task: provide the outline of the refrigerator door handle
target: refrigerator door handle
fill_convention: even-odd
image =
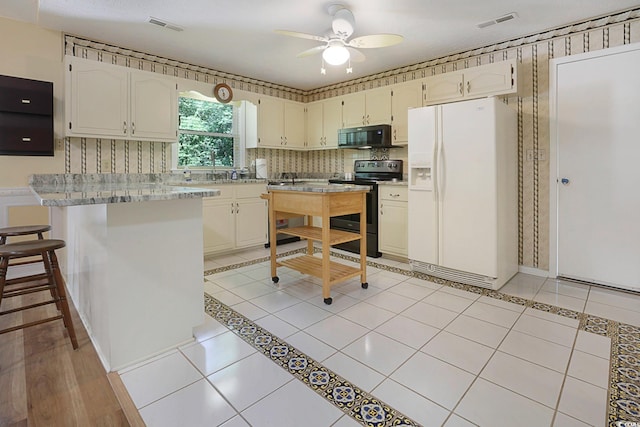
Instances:
[[[443,188],[443,172],[442,174],[443,166],[443,158],[442,123],[442,118],[441,115],[438,119],[437,142],[436,146],[437,146],[435,155],[436,159],[435,168],[436,185],[435,185],[437,196],[437,200],[441,200],[442,196]]]

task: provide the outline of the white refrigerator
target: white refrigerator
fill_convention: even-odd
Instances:
[[[517,144],[517,112],[496,97],[473,100],[413,109],[409,110],[409,140],[408,147],[409,181],[408,213],[409,229],[408,256],[413,270],[446,279],[497,290],[518,271]]]

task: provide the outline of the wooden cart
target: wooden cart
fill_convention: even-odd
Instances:
[[[305,274],[309,274],[322,279],[323,296],[325,304],[331,304],[330,288],[335,284],[359,275],[362,288],[369,288],[366,279],[366,221],[360,220],[360,233],[347,232],[330,228],[330,217],[351,214],[360,214],[362,219],[366,217],[366,194],[370,188],[366,186],[342,185],[333,184],[308,186],[303,184],[296,186],[268,186],[271,263],[271,275],[274,283],[278,283],[277,266],[285,266]],[[316,227],[309,225],[291,228],[278,229],[277,232],[308,239],[307,254],[294,258],[278,261],[276,257],[276,223],[278,219],[289,218],[295,216],[307,216],[307,224],[312,224],[314,216],[322,218],[322,227]],[[330,260],[330,246],[354,240],[360,240],[360,269]],[[322,258],[314,257],[313,241],[322,241]]]

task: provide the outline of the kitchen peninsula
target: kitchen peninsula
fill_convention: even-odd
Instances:
[[[107,371],[118,370],[190,341],[193,337],[193,328],[203,323],[202,197],[219,196],[220,190],[168,185],[158,180],[157,175],[97,174],[93,175],[33,175],[30,179],[30,186],[40,204],[51,208],[52,234],[67,242],[66,252],[62,254],[61,268],[66,277],[69,293]]]

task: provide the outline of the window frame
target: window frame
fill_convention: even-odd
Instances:
[[[226,134],[198,131],[183,131],[178,128],[178,138],[171,148],[171,169],[174,171],[182,171],[186,169],[193,170],[202,170],[211,171],[211,170],[222,171],[244,168],[246,163],[246,151],[244,134],[242,135],[244,128],[240,123],[240,106],[243,101],[232,101],[229,105],[233,106],[233,121],[231,134]],[[179,138],[180,133],[210,136],[233,137],[233,166],[206,166],[188,165],[186,166],[178,165],[179,151],[180,146]],[[189,97],[203,100],[209,102],[220,103],[213,97],[208,96],[203,93],[212,92],[212,89],[207,91],[199,88],[179,89],[176,94],[178,101],[178,107],[176,112],[179,121],[179,97]]]

